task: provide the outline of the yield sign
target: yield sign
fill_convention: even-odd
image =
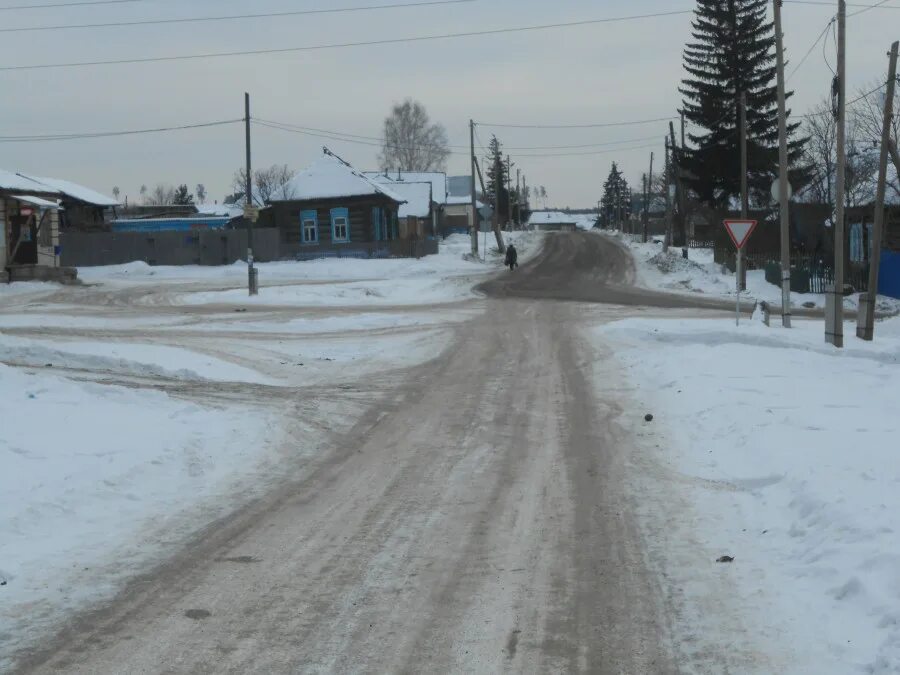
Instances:
[[[757,220],[725,220],[724,224],[731,238],[737,249],[741,249],[745,246],[757,224]]]

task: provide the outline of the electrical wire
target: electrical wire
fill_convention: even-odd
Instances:
[[[348,138],[334,135],[313,132],[287,127],[276,123],[266,122],[253,118],[252,123],[257,126],[329,140],[373,147],[384,147],[381,141],[371,141],[353,137]],[[539,158],[544,157],[556,157],[581,156],[607,154],[622,151],[622,152],[659,146],[657,143],[650,145],[642,145],[634,147],[614,148],[599,151],[585,152],[559,153],[517,153],[517,157]],[[462,156],[469,156],[469,151],[450,150],[450,154]],[[479,138],[478,143],[482,151],[487,154],[488,150]],[[408,146],[390,145],[390,149],[408,149]]]
[[[825,6],[834,7],[834,0],[783,0],[784,3],[818,6]],[[891,0],[885,0],[875,5],[862,4],[858,3],[847,3],[846,7],[857,7],[864,8],[864,11],[877,8],[882,9],[900,9],[900,6],[895,6],[891,5],[885,6],[883,4]]]
[[[882,0],[874,5],[872,5],[858,11],[848,14],[846,18],[852,18],[858,16],[874,9],[882,8],[889,0]],[[899,7],[890,6],[885,7],[885,9],[896,9]]]
[[[33,142],[39,142],[101,138],[148,134],[214,127],[228,125],[243,122],[243,119],[225,120],[185,125],[134,130],[57,134],[10,136],[0,136],[0,143]]]
[[[58,2],[35,5],[20,5],[0,6],[0,11],[29,10],[35,9],[58,8],[105,5],[127,4],[131,4],[139,2],[143,2],[146,0],[83,0],[75,2]]]
[[[351,42],[251,50],[240,50],[187,55],[179,55],[88,61],[5,66],[0,66],[0,71],[20,71],[101,66],[108,65],[140,64],[257,55],[307,52],[333,49],[415,43],[420,42],[538,31],[623,22],[688,14],[692,14],[694,10],[680,10],[669,12],[661,12],[638,15],[527,26],[452,33]]]
[[[628,126],[665,122],[676,119],[678,117],[664,117],[660,118],[622,122],[589,124],[567,125],[542,125],[520,124],[510,124],[496,123],[478,122],[478,124],[486,127],[507,128],[530,129],[578,129],[601,128]]]
[[[797,65],[792,70],[788,76],[786,82],[790,81],[792,77],[796,74],[808,59],[821,40],[825,37],[829,29],[835,21],[837,17],[832,17]]]
[[[404,8],[413,8],[443,5],[449,5],[475,2],[478,0],[430,0],[418,2],[374,5],[352,7],[303,10],[236,15],[141,20],[84,24],[62,24],[58,25],[0,28],[0,33],[32,32],[105,28],[115,28],[140,26],[224,21],[311,15],[358,12]]]

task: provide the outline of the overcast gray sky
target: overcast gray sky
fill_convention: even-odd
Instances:
[[[366,136],[378,136],[391,103],[411,96],[425,103],[433,119],[445,125],[452,145],[467,145],[469,117],[488,123],[587,124],[665,117],[678,107],[682,48],[690,36],[690,14],[536,32],[381,46],[188,61],[64,69],[0,71],[2,136],[115,130],[176,125],[243,117],[243,91],[251,92],[254,117]],[[284,18],[65,31],[0,33],[2,64],[12,65],[133,58],[360,41],[694,9],[692,0],[478,0],[464,4]],[[134,200],[141,184],[205,183],[212,198],[222,200],[245,153],[241,125],[145,136],[59,142],[0,144],[0,168],[71,179],[110,194],[114,184]],[[618,161],[633,184],[638,184],[652,149],[640,147],[654,142],[660,158],[665,123],[616,128],[567,130],[478,129],[485,145],[494,131],[507,146],[573,145],[639,139],[617,150],[603,149],[605,154],[559,157],[527,157],[511,152],[531,183],[546,185],[551,206],[595,205],[611,161]],[[380,3],[369,0],[139,0],[111,5],[0,11],[1,28],[360,6]],[[848,20],[848,86],[853,92],[884,73],[889,42],[900,37],[900,9],[875,9]],[[284,163],[299,169],[314,160],[324,143],[361,169],[376,168],[377,148],[256,127],[253,134],[255,166]],[[827,7],[784,2],[786,45],[796,64],[836,10],[836,0]],[[831,76],[820,44],[791,83],[794,111],[805,111],[828,91]],[[469,161],[464,151],[451,157],[447,173],[467,173]],[[46,4],[51,0],[0,0],[0,6]]]

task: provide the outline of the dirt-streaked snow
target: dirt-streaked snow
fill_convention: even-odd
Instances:
[[[749,672],[816,673],[820,675],[900,672],[900,532],[896,520],[900,507],[900,463],[898,459],[900,380],[900,319],[879,322],[875,344],[850,339],[842,352],[824,344],[822,321],[801,321],[790,331],[753,322],[737,328],[725,318],[704,320],[631,319],[596,329],[604,342],[612,340],[627,377],[629,394],[643,406],[629,415],[652,460],[641,472],[635,488],[652,529],[648,554],[665,576],[669,599],[680,612],[681,650],[699,654],[708,644],[732,640],[735,654],[765,653],[767,666]],[[751,637],[728,631],[733,620],[744,623]],[[735,557],[733,563],[715,563],[722,554]],[[656,415],[652,423],[643,422],[644,411]]]
[[[485,262],[468,260],[469,237],[455,236],[442,243],[440,254],[419,260],[332,260],[260,264],[261,295],[255,299],[246,297],[246,264],[217,267],[151,267],[142,263],[79,270],[85,285],[16,284],[0,286],[0,420],[0,578],[0,671],[14,650],[41,636],[72,613],[114,594],[124,582],[174,550],[206,524],[234,510],[289,476],[294,480],[331,435],[347,429],[361,413],[402,378],[402,370],[439,356],[453,336],[450,327],[479,309],[447,303],[476,297],[470,287],[500,267],[502,258],[491,250]],[[537,250],[542,237],[534,233],[512,234],[524,257]]]

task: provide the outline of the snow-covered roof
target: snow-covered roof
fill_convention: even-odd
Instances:
[[[464,196],[449,196],[447,199],[446,205],[471,205],[471,195],[466,195]],[[476,201],[476,208],[479,208],[484,205],[481,201]]]
[[[398,216],[402,218],[409,216],[421,218],[425,218],[429,217],[431,213],[432,193],[432,184],[428,182],[414,183],[410,182],[394,183],[390,186],[391,190],[399,194],[406,200],[406,204],[402,204],[399,208],[398,212]]]
[[[0,169],[0,189],[10,191],[39,192],[51,194],[60,194],[59,190],[53,189],[26,176]]]
[[[14,198],[22,202],[27,203],[42,209],[62,210],[58,203],[37,197],[20,195],[15,195]]]
[[[529,224],[559,224],[557,223],[574,224],[577,222],[577,217],[557,211],[550,211],[546,212],[533,212],[529,219]]]
[[[375,182],[336,156],[327,152],[314,162],[271,196],[269,201],[302,201],[381,194],[399,203],[403,203],[405,199],[387,186]]]
[[[117,200],[109,197],[84,186],[62,179],[27,176],[23,174],[18,175],[43,185],[48,186],[51,190],[72,198],[95,206],[108,207],[116,206],[121,203]]]
[[[230,204],[219,204],[201,203],[195,205],[198,215],[229,217],[236,218],[243,216],[243,209],[240,205]]]
[[[370,172],[363,172],[368,177],[382,184],[413,183],[429,182],[432,186],[432,199],[435,203],[443,205],[447,203],[448,189],[447,177],[445,173],[439,172],[389,172]]]

